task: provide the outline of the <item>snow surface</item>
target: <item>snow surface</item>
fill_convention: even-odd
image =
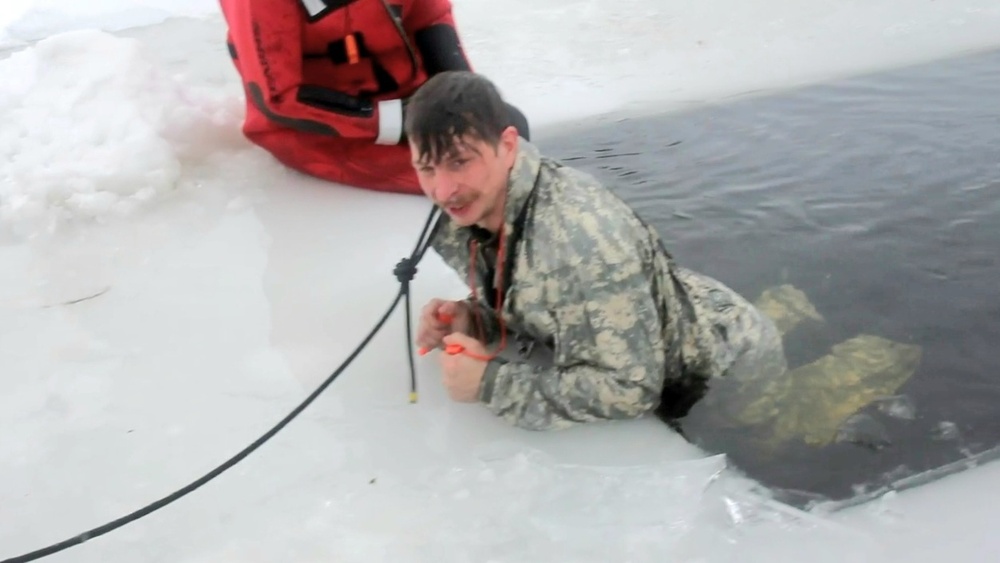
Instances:
[[[422,199],[332,186],[285,170],[239,135],[242,101],[214,1],[38,0],[30,5],[4,2],[0,44],[18,48],[0,61],[0,337],[0,559],[72,537],[156,500],[209,471],[271,427],[340,364],[387,306],[398,288],[390,270],[409,251],[429,208]],[[654,420],[595,425],[557,433],[531,433],[509,428],[477,406],[450,403],[439,386],[434,355],[418,359],[420,403],[410,405],[401,310],[346,372],[302,415],[258,451],[204,488],[137,522],[46,559],[50,561],[551,561],[774,561],[979,561],[996,560],[1000,545],[994,534],[1000,467],[989,466],[834,515],[799,513],[758,499],[719,457],[706,457]],[[784,1],[699,3],[662,0],[507,2],[456,0],[456,11],[473,63],[525,109],[539,133],[583,117],[599,119],[612,110],[683,108],[745,94],[950,56],[1000,45],[1000,6],[993,0],[847,2],[803,5]],[[414,287],[416,306],[433,295],[462,295],[464,287],[432,254],[421,265]]]

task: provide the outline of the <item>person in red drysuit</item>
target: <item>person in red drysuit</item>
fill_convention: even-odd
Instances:
[[[450,0],[219,0],[228,28],[227,43],[235,66],[243,81],[246,97],[246,114],[242,132],[252,142],[262,147],[288,167],[329,181],[380,191],[422,195],[402,128],[407,98],[430,77],[445,70],[472,70],[459,41]],[[508,104],[520,136],[529,139],[527,121],[518,109]]]

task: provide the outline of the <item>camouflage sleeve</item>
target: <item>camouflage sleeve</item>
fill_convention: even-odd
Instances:
[[[488,365],[480,390],[480,399],[492,412],[516,426],[534,430],[565,428],[579,422],[635,418],[655,408],[659,403],[663,381],[665,357],[659,312],[647,273],[638,259],[611,260],[601,256],[602,266],[590,275],[574,275],[573,280],[562,287],[562,305],[549,312],[554,328],[554,353],[552,365],[544,366],[520,362],[491,361]]]

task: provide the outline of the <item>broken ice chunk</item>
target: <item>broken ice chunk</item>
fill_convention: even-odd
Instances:
[[[888,433],[883,425],[872,417],[866,414],[855,414],[846,420],[837,431],[836,441],[855,444],[874,450],[879,450],[891,444]]]
[[[913,420],[916,416],[916,408],[912,400],[907,395],[897,395],[880,398],[878,401],[878,409],[889,416],[900,419]]]
[[[959,429],[955,423],[948,421],[940,421],[937,426],[932,432],[932,437],[937,440],[957,440],[960,436]]]

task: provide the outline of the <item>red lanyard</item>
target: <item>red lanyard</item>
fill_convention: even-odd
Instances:
[[[506,348],[506,329],[501,310],[503,301],[503,286],[506,252],[506,238],[504,226],[501,226],[498,251],[494,268],[496,279],[500,280],[499,286],[495,288],[497,294],[495,308],[500,330],[500,343],[497,349],[491,354],[486,355],[474,354],[465,350],[464,347],[452,345],[446,347],[446,352],[453,354],[463,352],[471,357],[484,361],[488,361],[497,357]],[[478,296],[476,288],[476,259],[478,252],[478,242],[474,238],[470,243],[470,259],[468,280],[473,300],[478,302]],[[482,319],[477,306],[474,313],[480,336],[484,334]]]

